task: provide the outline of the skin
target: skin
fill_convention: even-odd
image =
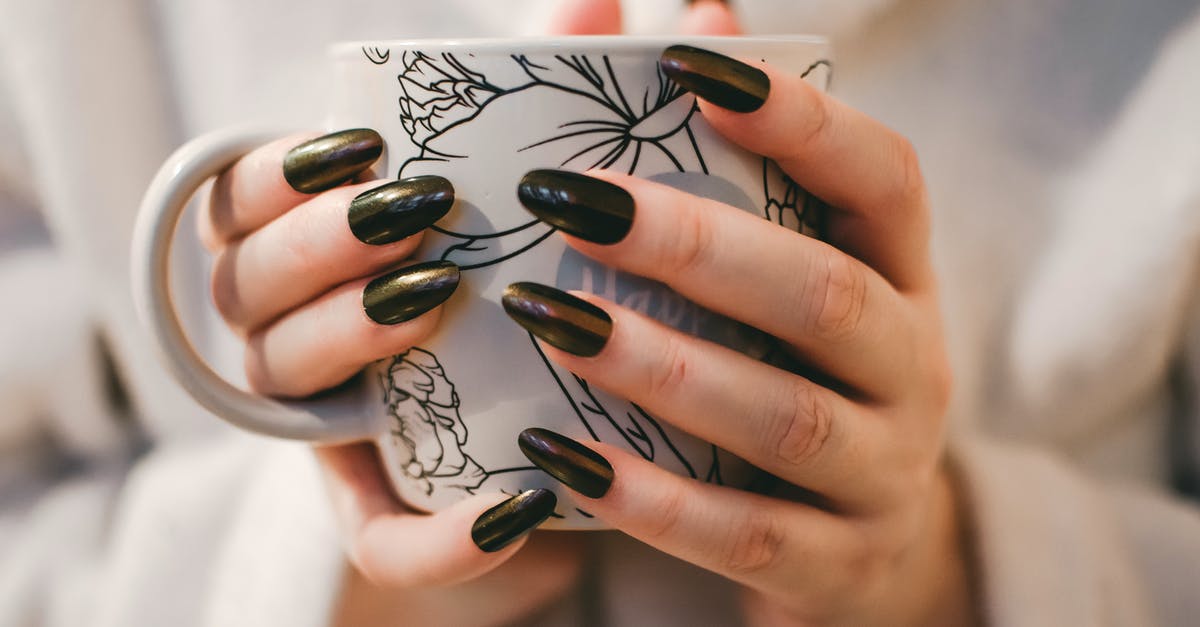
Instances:
[[[700,111],[718,132],[751,151],[774,158],[797,182],[832,205],[826,242],[814,241],[727,206],[614,172],[590,173],[626,188],[640,207],[628,236],[614,245],[597,245],[566,236],[567,243],[589,257],[629,272],[660,280],[705,306],[769,332],[788,344],[796,358],[838,385],[836,390],[685,335],[595,296],[578,293],[613,317],[613,335],[600,353],[585,359],[542,345],[551,359],[613,393],[629,398],[676,425],[741,455],[781,479],[773,492],[756,494],[687,481],[619,450],[591,443],[614,467],[614,483],[602,499],[584,499],[589,510],[634,538],[740,583],[747,622],[757,625],[965,625],[974,623],[969,570],[953,482],[943,459],[944,415],[951,387],[929,254],[929,209],[915,153],[907,141],[886,127],[813,89],[798,78],[756,63],[771,78],[771,96],[758,112],[736,113],[702,102]],[[346,228],[346,207],[355,196],[381,182],[354,183],[312,196],[293,191],[282,178],[281,163],[288,149],[315,135],[296,135],[261,147],[218,178],[200,221],[201,237],[214,255],[213,300],[231,328],[246,340],[246,372],[255,390],[282,397],[301,397],[339,384],[371,361],[403,351],[436,328],[441,307],[394,327],[375,324],[362,312],[361,293],[367,282],[411,255],[422,234],[379,247],[362,244]],[[349,566],[334,624],[500,625],[528,616],[573,587],[583,564],[580,534],[533,534],[493,554],[480,551],[470,540],[470,524],[504,495],[480,495],[434,515],[418,515],[392,496],[370,444],[315,448],[343,534]],[[605,34],[621,30],[616,0],[571,0],[553,18],[551,32]],[[739,28],[729,9],[717,2],[696,2],[685,13],[679,31],[689,34],[736,34]],[[721,427],[730,415],[749,423],[733,433]]]

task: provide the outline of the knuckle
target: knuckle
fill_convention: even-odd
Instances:
[[[198,216],[201,236],[206,243],[215,247],[226,244],[235,237],[239,230],[237,223],[237,213],[234,172],[239,165],[235,165],[216,176],[208,190],[207,197]]]
[[[808,308],[807,329],[819,339],[830,342],[840,342],[850,339],[859,331],[862,322],[867,292],[866,276],[850,257],[840,254],[828,255],[820,271],[816,272],[811,280],[815,283],[808,291],[815,296]]]
[[[210,298],[215,309],[234,333],[244,336],[246,330],[245,309],[237,283],[235,267],[237,254],[235,248],[226,248],[216,256],[210,278]]]
[[[289,398],[302,398],[316,393],[329,386],[321,385],[321,379],[329,377],[327,361],[305,367],[309,362],[306,355],[325,355],[336,354],[336,346],[331,346],[329,341],[322,338],[308,338],[305,346],[296,351],[284,354],[267,346],[268,336],[272,330],[252,336],[247,342],[243,362],[247,383],[252,390],[260,394]]]
[[[894,144],[893,152],[896,165],[895,171],[899,172],[892,195],[899,199],[901,203],[908,206],[915,205],[923,200],[925,193],[925,184],[918,154],[913,144],[908,138],[897,135]]]
[[[802,84],[801,88],[796,91],[803,100],[798,109],[804,111],[795,140],[802,147],[817,145],[829,136],[834,120],[834,112],[830,103],[822,93],[808,84]]]
[[[673,333],[667,333],[664,338],[658,367],[651,372],[648,379],[650,396],[654,398],[672,398],[676,392],[685,386],[689,369],[684,351],[683,340]]]
[[[677,275],[694,271],[705,266],[708,262],[712,253],[711,248],[713,238],[710,226],[703,213],[692,207],[681,205],[675,239],[666,247],[660,260],[662,266]]]
[[[845,571],[844,576],[847,582],[845,589],[861,589],[865,587],[869,587],[878,580],[885,563],[877,546],[864,532],[859,534],[857,541],[850,543],[844,556]]]
[[[778,438],[774,440],[778,459],[788,465],[801,466],[818,457],[825,449],[830,439],[834,420],[832,414],[829,399],[819,392],[814,385],[798,384],[794,388],[784,416]]]
[[[294,210],[282,216],[286,218],[278,221],[281,228],[281,256],[279,266],[286,269],[287,274],[298,277],[306,277],[308,281],[318,281],[323,275],[328,263],[328,257],[322,249],[321,243],[308,212]]]
[[[647,533],[650,540],[670,537],[676,533],[683,519],[684,510],[687,504],[686,497],[683,491],[677,487],[668,489],[661,499],[655,512],[654,521]]]
[[[281,390],[277,389],[276,382],[270,367],[260,338],[256,338],[247,343],[243,360],[243,365],[248,385],[251,390],[263,394],[280,394]]]
[[[777,518],[772,514],[754,513],[730,528],[726,549],[721,558],[721,565],[725,572],[738,576],[752,575],[768,569],[777,562],[782,551],[785,535]]]

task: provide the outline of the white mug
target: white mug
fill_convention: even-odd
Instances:
[[[522,175],[535,168],[616,169],[727,203],[798,230],[811,223],[805,210],[815,202],[771,162],[730,144],[706,124],[691,96],[665,77],[658,64],[661,52],[672,44],[687,44],[739,58],[764,60],[825,87],[830,73],[827,42],[813,37],[717,38],[568,37],[537,39],[341,43],[330,50],[335,71],[327,129],[369,127],[381,133],[386,147],[375,173],[390,179],[433,173],[452,181],[456,205],[427,234],[413,261],[450,260],[461,266],[461,284],[445,306],[439,330],[406,352],[372,365],[347,385],[307,401],[281,401],[246,392],[221,379],[203,362],[182,331],[169,290],[167,262],[176,226],[186,203],[203,182],[276,135],[262,130],[233,129],[192,140],[168,159],[145,194],[136,228],[132,269],[139,313],[174,376],[204,407],[240,427],[268,435],[326,443],[375,441],[397,495],[412,507],[433,512],[479,491],[517,493],[537,487],[556,491],[558,508],[544,528],[603,529],[559,484],[532,466],[519,450],[516,436],[527,427],[543,427],[574,438],[618,445],[676,473],[707,481],[743,486],[752,470],[747,464],[645,412],[640,406],[603,392],[546,359],[535,340],[503,313],[499,297],[509,283],[527,281],[593,292],[677,327],[761,359],[770,359],[777,343],[765,334],[704,310],[662,285],[604,267],[577,254],[518,204],[515,188]]]

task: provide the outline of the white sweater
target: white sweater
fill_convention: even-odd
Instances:
[[[952,451],[970,521],[984,612],[992,625],[1192,625],[1200,612],[1200,513],[1171,488],[1200,492],[1200,124],[1200,20],[1193,2],[1178,0],[737,0],[752,32],[813,31],[836,35],[835,94],[912,137],[921,155],[934,203],[934,245],[957,384]],[[333,605],[344,564],[315,467],[305,447],[238,433],[196,407],[161,371],[133,317],[127,281],[132,214],[151,173],[176,144],[205,130],[253,120],[316,127],[324,105],[316,69],[327,42],[344,39],[529,34],[538,32],[553,1],[316,2],[0,0],[0,499],[0,625],[321,625]],[[612,533],[597,533],[604,558],[593,565],[605,621],[612,625],[737,624],[731,585]],[[231,377],[241,356],[207,306],[202,255],[186,245],[177,257],[193,334]],[[666,31],[682,1],[627,2],[627,22],[636,32]],[[110,351],[131,406],[110,401],[103,359]],[[579,624],[579,608],[570,597],[543,619],[546,624]],[[37,208],[46,217],[53,250],[37,225]]]

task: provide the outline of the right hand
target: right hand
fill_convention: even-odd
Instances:
[[[289,136],[249,153],[217,178],[200,216],[201,239],[213,255],[212,294],[214,304],[231,329],[246,341],[245,368],[250,386],[258,393],[287,398],[304,397],[340,384],[373,361],[404,352],[436,328],[442,304],[457,286],[457,267],[426,270],[423,281],[392,281],[383,290],[371,281],[414,266],[406,260],[418,246],[424,229],[446,212],[454,198],[448,181],[427,179],[420,182],[363,181],[364,173],[379,154],[380,141],[374,132],[361,132],[324,136],[325,149],[306,152],[296,147],[321,145],[314,134]],[[498,494],[480,494],[432,515],[419,514],[401,503],[391,490],[372,443],[317,447],[314,452],[324,473],[349,560],[353,564],[342,587],[335,622],[343,624],[498,625],[516,620],[564,593],[575,580],[582,560],[575,534],[553,534],[538,538],[517,556],[528,532],[545,517],[482,518],[489,509],[503,502],[528,503]],[[425,198],[399,211],[394,203],[350,204],[362,193],[386,188],[398,192],[391,198]],[[391,206],[391,219],[380,219],[373,209]]]

